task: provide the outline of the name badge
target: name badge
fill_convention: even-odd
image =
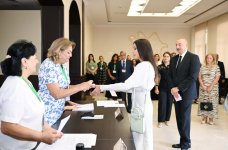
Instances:
[[[116,73],[116,70],[113,70],[113,73]]]
[[[124,69],[122,69],[122,73],[126,73],[126,70]]]

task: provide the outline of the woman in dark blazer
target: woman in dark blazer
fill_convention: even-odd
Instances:
[[[158,101],[159,99],[158,106],[158,126],[160,129],[163,125],[164,122],[168,127],[168,124],[170,119],[172,107],[172,99],[171,90],[171,86],[170,68],[169,64],[170,64],[171,55],[169,52],[165,52],[163,55],[162,65],[161,63],[158,67],[158,70],[160,74],[160,81],[159,85],[156,85],[155,88],[155,93],[158,94]]]
[[[117,68],[118,54],[113,54],[112,58],[108,65],[108,69],[107,72],[108,78],[107,82],[108,84],[112,84],[117,83],[116,77],[117,75]],[[106,96],[109,100],[110,98],[116,100],[117,98],[118,97],[113,97],[110,92],[111,91],[106,91],[105,96],[105,98]]]

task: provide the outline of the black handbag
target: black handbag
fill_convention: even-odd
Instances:
[[[207,111],[212,111],[213,110],[213,106],[211,102],[201,102],[200,105],[200,110]]]

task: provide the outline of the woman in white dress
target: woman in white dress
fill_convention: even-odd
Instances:
[[[153,150],[153,127],[152,123],[153,119],[153,108],[150,96],[150,90],[154,87],[155,83],[154,82],[155,76],[157,73],[157,69],[156,64],[153,58],[153,53],[151,45],[149,41],[145,39],[137,39],[133,44],[133,55],[137,60],[137,57],[140,61],[140,62],[135,68],[133,74],[123,83],[119,83],[107,85],[97,85],[93,92],[91,92],[91,95],[96,95],[102,91],[110,90],[131,92],[135,91],[135,94],[132,94],[133,106],[137,106],[141,108],[144,112],[146,123],[145,128],[145,132],[142,134],[135,132],[133,132],[133,137],[136,150]]]

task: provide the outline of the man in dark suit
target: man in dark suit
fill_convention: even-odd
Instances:
[[[126,52],[122,51],[120,53],[121,60],[117,62],[117,82],[123,82],[130,77],[133,72],[133,66],[131,61],[126,59]],[[131,94],[129,93],[127,93],[128,97],[127,95],[128,103],[126,100],[126,93],[122,92],[120,92],[120,96],[125,103],[127,111],[129,114],[131,111],[132,103],[131,98]]]
[[[224,87],[225,81],[225,72],[224,63],[220,61],[219,60],[219,56],[220,55],[216,54],[216,60],[220,70],[221,75],[219,81],[219,104],[222,104],[221,98],[223,97],[224,99],[226,95],[226,92],[222,90],[223,85]]]
[[[181,148],[181,150],[187,150],[191,147],[190,132],[191,113],[192,101],[194,99],[197,97],[197,92],[196,83],[198,76],[200,68],[200,64],[199,57],[196,55],[188,51],[187,43],[186,39],[180,39],[176,41],[176,47],[178,54],[171,59],[170,66],[171,71],[172,87],[171,92],[175,100],[174,105],[175,105],[175,109],[177,125],[180,137],[180,143],[171,145],[174,148]]]

